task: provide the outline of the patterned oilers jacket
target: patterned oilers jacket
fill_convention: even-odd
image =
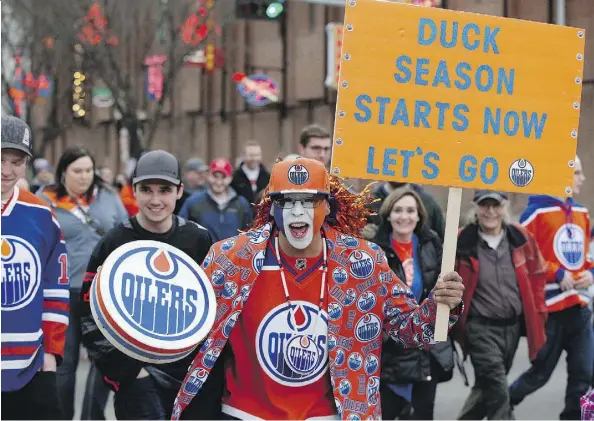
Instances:
[[[384,252],[376,244],[342,234],[326,224],[323,228],[328,244],[328,287],[329,302],[337,302],[342,308],[341,316],[328,322],[328,338],[329,368],[337,412],[340,419],[381,419],[381,408],[379,388],[380,358],[382,347],[382,330],[401,346],[428,349],[434,341],[434,323],[437,305],[431,295],[418,306],[409,288],[397,278],[388,266]],[[223,272],[227,281],[236,282],[240,291],[245,285],[249,291],[257,280],[264,258],[267,242],[272,236],[273,225],[267,224],[261,228],[214,244],[203,263],[203,267],[215,290],[217,297],[217,312],[214,326],[191,365],[174,404],[172,419],[177,420],[204,383],[214,363],[213,358],[220,355],[249,295],[226,298],[221,295],[225,285],[212,277],[213,271]],[[365,363],[357,370],[335,366],[336,351],[360,352]],[[377,298],[377,304],[365,313],[358,310],[356,303],[358,296],[371,291]],[[339,383],[344,377],[354,386],[351,392],[345,396],[339,392]],[[463,310],[462,304],[450,314],[449,329],[453,326]]]

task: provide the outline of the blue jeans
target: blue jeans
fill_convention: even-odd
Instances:
[[[63,362],[57,369],[56,378],[59,402],[65,420],[72,420],[74,416],[74,406],[76,386],[76,373],[79,362],[81,339],[81,331],[80,320],[76,315],[76,311],[80,298],[80,289],[72,288],[70,292],[70,308],[69,325],[66,332],[66,337]],[[110,390],[104,383],[102,377],[93,363],[87,378],[81,418],[83,420],[105,420],[104,411]]]
[[[540,350],[530,369],[523,373],[509,388],[511,404],[515,406],[521,402],[525,397],[545,385],[551,376],[564,350],[567,352],[567,369],[568,375],[565,398],[565,405],[559,419],[581,419],[580,399],[589,389],[592,377],[594,358],[594,339],[590,309],[586,307],[575,306],[568,309],[553,313],[549,313],[546,328],[547,342]]]

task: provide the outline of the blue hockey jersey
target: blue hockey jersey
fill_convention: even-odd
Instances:
[[[69,282],[66,250],[60,227],[51,210],[42,200],[29,192],[15,188],[13,195],[2,208],[0,251],[2,262],[1,301],[1,353],[2,391],[12,391],[21,389],[28,383],[43,364],[44,353],[55,354],[58,361],[62,358],[69,312]]]

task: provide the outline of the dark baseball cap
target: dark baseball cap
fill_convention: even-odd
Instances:
[[[19,150],[27,154],[29,157],[33,157],[33,146],[30,127],[22,120],[16,117],[10,116],[1,116],[1,149],[14,149]]]
[[[178,159],[173,155],[163,150],[154,150],[142,155],[138,161],[133,175],[132,184],[135,184],[141,181],[148,180],[162,180],[167,181],[175,185],[181,185],[181,168]]]
[[[477,204],[486,199],[491,199],[496,200],[499,204],[509,199],[506,193],[494,191],[486,190],[477,190],[474,195],[473,202]]]

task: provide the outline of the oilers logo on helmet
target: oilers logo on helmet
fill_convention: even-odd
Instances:
[[[352,388],[350,381],[346,379],[342,379],[339,384],[338,389],[339,389],[339,393],[344,396],[348,396],[351,392]]]
[[[528,185],[533,180],[534,176],[534,169],[531,163],[524,159],[518,159],[512,163],[509,169],[509,177],[513,184],[519,187],[524,187]]]
[[[216,307],[216,300],[213,289],[205,274],[196,262],[182,251],[170,245],[153,241],[135,241],[119,247],[108,256],[98,274],[91,292],[91,308],[100,328],[108,339],[121,350],[134,358],[149,362],[158,361],[173,361],[187,355],[209,332],[214,322]]]
[[[255,344],[258,361],[264,372],[274,381],[285,386],[299,387],[314,383],[323,376],[327,369],[328,354],[327,331],[328,315],[322,310],[318,319],[318,307],[306,301],[293,301],[290,310],[285,302],[271,310],[263,319],[258,328],[255,340]]]
[[[355,335],[358,340],[362,342],[369,342],[375,339],[380,336],[381,330],[381,322],[378,316],[372,313],[368,313],[361,317],[355,326]]]
[[[363,363],[363,359],[360,353],[356,352],[354,352],[349,355],[348,360],[348,366],[350,370],[356,371],[360,369],[362,367]]]
[[[370,291],[366,291],[360,295],[357,301],[357,307],[359,311],[365,313],[371,310],[376,305],[377,299],[375,295]]]
[[[252,266],[255,272],[258,274],[260,273],[264,264],[265,257],[265,253],[264,250],[260,250],[253,256],[252,261]]]
[[[7,235],[2,237],[0,252],[2,264],[1,307],[3,311],[10,311],[17,310],[28,305],[33,300],[36,295],[41,283],[41,268],[39,254],[30,243],[21,238]]]
[[[345,362],[346,358],[345,353],[343,349],[338,349],[336,353],[335,361],[334,362],[335,366],[339,367],[343,365]]]
[[[332,274],[333,280],[338,284],[343,284],[347,282],[348,278],[348,272],[342,267],[337,267],[333,270]]]
[[[379,368],[379,359],[373,354],[368,354],[365,359],[365,373],[370,376],[377,372]]]
[[[583,229],[579,225],[568,223],[559,228],[554,237],[553,246],[555,254],[559,261],[566,269],[573,270],[578,270],[582,268],[584,264],[585,242],[585,237]]]
[[[204,369],[196,368],[191,374],[188,379],[184,386],[184,392],[192,396],[196,395],[203,385],[206,380],[208,376],[208,372]]]
[[[309,179],[309,172],[305,166],[300,164],[295,164],[289,168],[288,173],[288,180],[293,184],[298,185],[302,185],[306,183]]]
[[[209,350],[208,350],[205,354],[202,361],[204,366],[208,368],[213,368],[219,356],[220,356],[221,350],[220,348],[213,348]]]
[[[328,316],[330,320],[337,320],[341,317],[342,313],[342,306],[336,302],[332,302],[328,304]]]
[[[363,279],[367,278],[371,276],[374,270],[375,266],[374,260],[367,252],[359,250],[355,250],[350,254],[348,259],[350,263],[350,271],[351,275],[358,279]]]

